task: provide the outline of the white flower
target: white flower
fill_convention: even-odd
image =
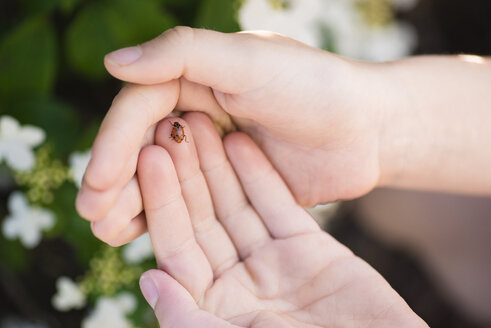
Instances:
[[[412,26],[399,22],[397,22],[381,28],[373,28],[367,31],[360,49],[360,59],[375,61],[385,61],[397,59],[409,55],[416,44],[416,34]]]
[[[10,214],[3,222],[3,232],[6,238],[11,239],[19,238],[23,245],[28,248],[33,248],[39,244],[43,230],[48,230],[55,224],[55,217],[53,213],[46,209],[35,207],[31,207],[24,195],[20,192],[13,192],[9,198],[8,203]]]
[[[248,30],[262,29],[280,33],[294,38],[314,47],[324,46],[326,34],[321,32],[324,27],[329,31],[330,44],[332,43],[336,52],[342,55],[355,59],[371,61],[384,61],[396,59],[410,54],[416,43],[416,35],[410,25],[399,22],[392,23],[385,26],[372,27],[367,24],[360,11],[356,0],[290,0],[286,9],[275,9],[269,0],[247,0],[241,8],[239,14],[239,21],[242,28]],[[399,9],[408,8],[418,0],[392,0],[394,5]]]
[[[239,21],[242,29],[247,30],[265,30],[280,33],[298,40],[311,46],[318,47],[322,46],[322,39],[318,23],[322,9],[323,0],[289,0],[286,9],[277,9],[273,7],[271,0],[247,0],[242,6],[239,12]]]
[[[56,283],[57,289],[57,293],[53,296],[52,301],[53,307],[59,311],[67,311],[73,309],[79,309],[85,306],[86,302],[86,298],[84,294],[76,283],[67,277],[59,277]]]
[[[392,60],[409,55],[416,44],[416,34],[410,25],[400,22],[396,22],[382,26],[368,26],[361,14],[356,7],[356,2],[349,0],[330,0],[325,3],[325,14],[323,18],[323,24],[330,30],[333,35],[334,47],[337,53],[355,59],[371,61],[385,61]]]
[[[84,152],[75,152],[70,155],[69,160],[71,174],[72,178],[76,185],[80,188],[83,176],[88,165],[91,157],[91,151],[90,149]]]
[[[43,142],[45,138],[45,134],[43,130],[37,127],[27,125],[20,127],[19,122],[15,119],[9,116],[2,116],[0,119],[0,162],[4,159],[11,168],[18,171],[27,171],[33,168],[35,163],[35,156],[32,150],[32,148],[37,146]]]
[[[109,327],[114,328],[130,328],[134,325],[127,319],[126,315],[132,313],[136,307],[136,300],[135,296],[129,293],[123,293],[114,298],[102,297],[98,299],[96,306],[92,313],[82,321],[82,328],[105,328]]]
[[[148,258],[154,256],[154,254],[149,234],[147,233],[141,236],[124,247],[122,252],[122,256],[127,263],[131,264],[135,264],[139,263]]]

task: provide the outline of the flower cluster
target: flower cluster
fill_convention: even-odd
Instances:
[[[57,286],[57,293],[53,296],[52,301],[53,307],[60,311],[67,311],[73,309],[79,309],[85,306],[86,302],[86,297],[79,286],[69,278],[65,276],[58,278],[56,286]]]
[[[120,328],[130,328],[133,326],[131,321],[126,316],[134,311],[136,307],[136,300],[133,294],[127,293],[122,293],[117,296],[112,298],[104,296],[99,298],[91,314],[82,321],[82,328],[105,328],[109,327]]]
[[[30,171],[22,172],[15,172],[15,178],[16,182],[27,189],[26,196],[32,202],[38,204],[49,204],[53,202],[54,198],[53,191],[59,188],[69,178],[68,169],[64,166],[60,160],[52,158],[52,151],[51,147],[47,145],[42,145],[36,152],[36,160],[35,164]]]
[[[416,4],[417,0],[294,0],[283,1],[277,0],[247,0],[241,8],[239,14],[239,21],[243,30],[267,30],[277,32],[299,40],[314,47],[327,48],[345,56],[357,59],[373,61],[384,61],[394,59],[408,55],[416,44],[416,36],[410,24],[394,20],[393,10],[409,10]]]
[[[26,192],[15,191],[11,193],[8,202],[9,215],[2,221],[2,232],[7,239],[19,239],[25,248],[35,248],[41,241],[43,232],[50,230],[55,224],[56,219],[53,211],[31,204],[50,204],[54,202],[54,192],[67,181],[71,181],[79,188],[86,168],[90,159],[90,150],[72,153],[69,157],[69,168],[63,164],[61,160],[52,157],[52,146],[43,143],[46,135],[42,129],[32,126],[21,126],[17,120],[9,116],[2,116],[0,120],[0,160],[6,163],[19,187],[24,188]],[[127,291],[121,293],[117,296],[109,297],[120,291],[134,286],[143,270],[134,265],[152,256],[153,252],[148,234],[139,238],[125,247],[121,256],[118,249],[107,247],[90,261],[90,267],[78,283],[63,275],[57,279],[56,286],[57,291],[51,300],[53,307],[61,312],[84,308],[91,297],[96,297],[95,306],[82,323],[82,328],[116,327],[120,328],[133,327],[132,322],[126,317],[136,309],[136,297]],[[22,326],[14,320],[5,323],[6,327],[12,324]],[[40,146],[37,150],[33,148]]]
[[[137,281],[143,270],[136,266],[129,266],[122,260],[117,249],[112,247],[106,246],[98,255],[91,259],[89,269],[80,283],[80,287],[85,294],[104,295],[113,295],[118,291],[130,286]]]
[[[13,170],[20,171],[27,171],[34,167],[35,161],[35,157],[32,149],[40,144],[44,141],[45,137],[44,131],[36,127],[27,125],[22,127],[20,126],[18,121],[10,116],[4,116],[0,118],[0,161],[4,160]]]
[[[49,210],[36,207],[31,207],[23,194],[19,192],[13,192],[8,201],[8,206],[10,213],[3,222],[3,232],[5,236],[10,239],[19,238],[23,245],[28,248],[32,248],[38,245],[41,239],[42,231],[51,229],[55,222],[55,215]]]

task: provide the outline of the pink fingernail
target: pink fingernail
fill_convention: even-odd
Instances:
[[[143,274],[140,279],[140,288],[144,297],[151,307],[154,309],[159,297],[159,293],[157,287],[154,282],[152,278],[147,274]]]
[[[136,61],[141,57],[142,53],[141,47],[137,46],[132,46],[134,47],[129,47],[120,49],[110,53],[106,56],[106,59],[119,65],[128,65]]]

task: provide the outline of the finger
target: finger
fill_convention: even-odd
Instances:
[[[113,240],[109,240],[107,243],[111,246],[115,247],[119,247],[128,243],[134,240],[139,237],[143,234],[147,232],[147,226],[146,217],[144,211],[131,220],[125,227]]]
[[[297,204],[287,186],[259,148],[245,133],[232,133],[225,138],[224,143],[226,151],[248,197],[254,207],[262,218],[273,238],[286,238],[298,234],[319,231],[319,226],[311,216],[307,214],[305,210]]]
[[[241,258],[245,258],[254,250],[260,247],[270,240],[270,236],[266,228],[263,223],[249,203],[243,192],[242,188],[236,175],[225,154],[222,143],[211,121],[206,115],[199,113],[193,113],[185,116],[189,126],[193,131],[201,169],[205,177],[210,191],[217,216],[233,242]]]
[[[200,169],[198,158],[191,130],[183,119],[173,118],[172,121],[166,119],[161,122],[157,128],[155,139],[157,144],[163,147],[169,152],[175,167],[180,182],[182,194],[187,206],[187,208],[193,227],[196,240],[208,259],[214,274],[215,279],[220,273],[234,265],[238,260],[238,255],[232,242],[223,227],[217,220],[215,216],[212,200],[204,177]],[[178,122],[183,128],[185,135],[186,142],[177,143],[171,136],[174,122]],[[191,114],[185,117],[193,116]]]
[[[172,328],[176,327],[183,328],[193,328],[197,327],[208,328],[239,328],[207,312],[200,310],[193,298],[188,292],[180,283],[164,272],[159,270],[150,270],[142,275],[140,281],[140,287],[145,298],[149,304],[154,310],[161,328]]]
[[[170,156],[164,149],[158,146],[148,146],[141,151],[138,166],[138,173],[143,199],[148,228],[151,238],[158,266],[167,272],[186,288],[197,301],[201,298],[213,279],[211,267],[205,255],[195,240],[193,231],[186,205],[182,197],[179,182]]]
[[[142,140],[139,141],[140,145],[134,150],[132,154],[127,153],[130,157],[123,159],[115,157],[110,160],[114,162],[124,161],[125,165],[123,172],[118,177],[116,182],[106,190],[99,190],[95,189],[88,184],[87,171],[84,177],[81,188],[77,196],[76,203],[77,210],[80,216],[90,221],[97,221],[106,217],[117,201],[122,190],[135,175],[140,149],[145,146],[154,143],[155,128],[156,124],[148,128]],[[98,148],[111,148],[118,145],[115,139],[115,144],[108,143]],[[98,136],[95,141],[101,143]],[[99,135],[103,132],[102,126]],[[92,151],[92,159],[95,153]],[[96,166],[92,167],[96,169],[100,169]],[[114,128],[118,128],[116,125]]]
[[[106,217],[100,221],[92,222],[91,226],[93,232],[96,237],[107,243],[109,243],[117,237],[123,231],[133,218],[142,212],[143,208],[142,195],[141,197],[140,188],[136,177],[135,175],[121,192],[117,201]]]
[[[84,179],[89,187],[96,190],[105,190],[116,184],[122,177],[127,177],[125,166],[129,159],[140,149],[144,136],[148,129],[162,118],[168,115],[174,108],[177,102],[179,91],[179,85],[177,81],[171,81],[166,83],[150,86],[129,85],[123,88],[115,99],[102,124],[93,145],[91,158]],[[134,171],[129,173],[131,177]]]
[[[248,85],[245,81],[254,81],[255,85],[264,85],[270,77],[265,75],[258,69],[251,69],[251,65],[257,64],[262,65],[271,58],[277,61],[278,52],[274,49],[268,48],[269,52],[263,51],[260,59],[252,49],[256,39],[246,34],[226,34],[209,30],[191,28],[179,26],[169,30],[154,39],[137,46],[118,50],[107,55],[104,61],[106,67],[110,74],[122,80],[140,84],[153,84],[169,81],[183,77],[193,82],[212,87],[226,93],[242,93]]]
[[[219,133],[222,135],[226,132],[236,131],[231,118],[219,104],[211,88],[200,84],[189,81],[184,78],[180,78],[180,94],[176,109],[182,111],[196,111],[203,112],[210,116],[210,117],[219,129]]]

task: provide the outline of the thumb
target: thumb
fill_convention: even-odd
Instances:
[[[230,328],[235,327],[210,313],[200,310],[193,298],[182,285],[165,272],[160,270],[151,270],[144,273],[140,279],[140,286],[142,293],[149,304],[154,310],[161,328],[193,328],[197,327],[210,328]]]
[[[275,46],[265,47],[274,43],[265,43],[263,39],[277,39],[275,34],[255,33],[236,33],[228,34],[207,30],[180,26],[169,30],[154,39],[137,46],[117,50],[106,55],[104,62],[109,73],[118,79],[139,84],[156,84],[184,77],[188,80],[203,85],[208,86],[225,93],[239,93],[263,84],[270,79],[270,74],[264,74],[268,71],[272,72],[271,65],[277,61],[278,51]]]

